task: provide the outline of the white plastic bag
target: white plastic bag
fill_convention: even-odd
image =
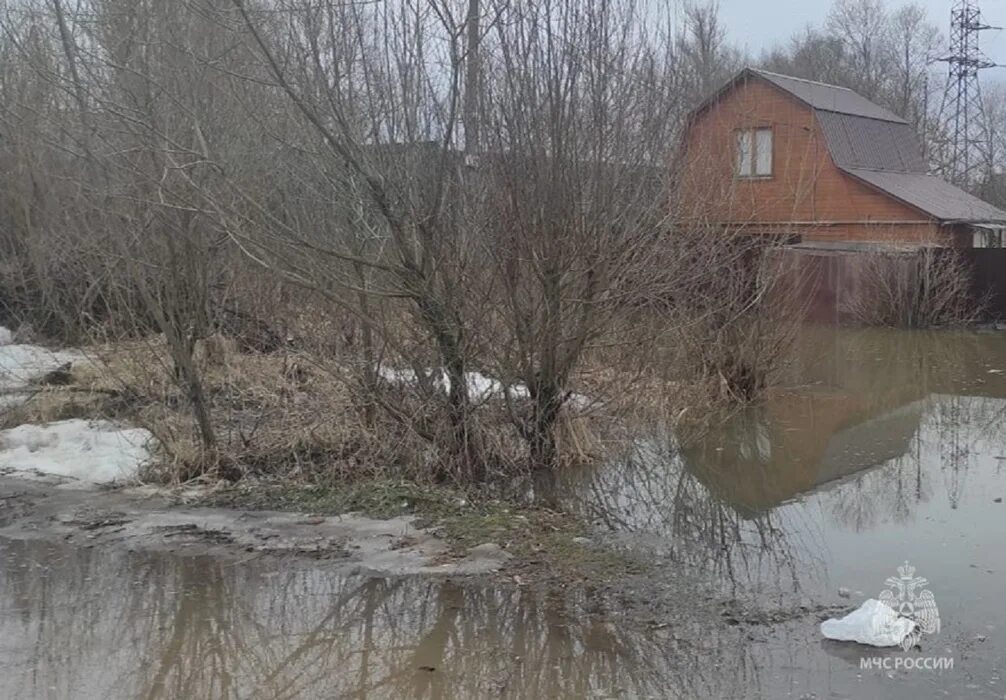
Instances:
[[[856,610],[841,618],[827,620],[821,623],[820,630],[826,638],[841,641],[853,641],[863,644],[879,647],[889,647],[898,646],[914,629],[917,623],[899,615],[892,609],[877,599],[868,599]]]

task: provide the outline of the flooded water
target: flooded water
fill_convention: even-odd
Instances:
[[[566,479],[569,505],[582,511],[612,543],[644,554],[655,563],[650,584],[670,599],[647,625],[626,617],[617,597],[588,591],[547,594],[521,587],[429,578],[373,579],[329,573],[324,566],[258,559],[241,562],[0,540],[0,698],[191,698],[482,697],[827,698],[1006,697],[1002,672],[1006,646],[1006,467],[1006,333],[857,331],[810,328],[784,384],[765,404],[742,413],[701,440],[680,447],[672,436],[650,436],[625,458]],[[938,605],[943,628],[912,652],[882,651],[820,639],[818,606],[851,605],[879,595],[906,559],[925,577]],[[727,616],[707,596],[687,594],[661,582],[683,579],[704,582],[721,599],[737,600]],[[894,668],[892,658],[952,658],[952,670]],[[889,668],[861,668],[861,659],[877,656]]]
[[[736,659],[736,634],[710,639],[700,647],[680,644],[668,635],[649,636],[626,630],[595,610],[590,595],[552,596],[512,587],[503,590],[414,577],[383,580],[329,575],[314,567],[290,571],[281,562],[226,564],[216,559],[116,552],[107,549],[75,550],[33,542],[0,542],[3,570],[0,580],[0,698],[264,698],[685,697],[733,692],[717,671]]]
[[[1006,654],[1006,610],[999,602],[1006,589],[1006,334],[949,332],[936,333],[808,328],[802,335],[800,353],[780,390],[762,405],[741,413],[700,440],[680,448],[671,437],[647,440],[617,468],[597,469],[579,484],[581,510],[628,548],[649,551],[665,569],[701,572],[727,593],[785,607],[815,602],[840,603],[839,588],[848,589],[849,604],[878,597],[905,560],[925,577],[939,607],[943,629],[910,655],[954,658],[953,672],[914,671],[890,674],[883,670],[860,669],[860,658],[876,655],[868,648],[822,641],[812,618],[777,626],[775,637],[753,646],[754,665],[768,676],[769,696],[810,693],[809,697],[1006,696],[1006,685],[1000,676]]]

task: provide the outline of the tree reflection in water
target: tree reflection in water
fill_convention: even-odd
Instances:
[[[841,582],[875,585],[904,554],[933,571],[952,571],[953,586],[941,589],[941,602],[958,600],[952,623],[972,631],[999,620],[989,607],[970,605],[973,600],[998,600],[1001,587],[992,575],[1001,542],[1002,506],[993,504],[1006,448],[1006,336],[841,331],[805,337],[807,356],[795,359],[791,387],[717,425],[700,439],[682,444],[671,435],[649,434],[618,461],[561,475],[557,493],[625,545],[655,554],[648,591],[672,591],[670,607],[653,607],[654,626],[646,626],[626,613],[617,591],[601,593],[584,588],[551,594],[496,582],[346,577],[327,571],[326,564],[264,559],[239,562],[104,550],[72,550],[31,542],[0,542],[0,697],[102,698],[565,697],[601,696],[711,698],[785,695],[812,682],[830,687],[840,673],[817,644],[816,619],[795,619],[777,644],[752,644],[753,627],[710,624],[709,605],[671,588],[671,580],[715,582],[736,596],[805,596],[811,579],[825,580],[831,597]],[[854,693],[864,690],[857,666],[842,681]],[[959,679],[947,676],[942,686],[959,689]],[[846,578],[829,581],[825,564]],[[819,589],[811,598],[829,600]]]
[[[710,451],[721,450],[714,460],[704,453],[706,446],[679,448],[672,436],[644,441],[618,462],[587,473],[579,472],[569,485],[570,503],[601,527],[615,533],[614,540],[634,549],[645,549],[666,559],[669,572],[680,573],[683,569],[722,586],[732,594],[799,593],[801,575],[806,575],[815,564],[809,557],[798,558],[792,538],[805,538],[813,534],[811,523],[784,525],[782,516],[753,504],[762,494],[764,468],[752,468],[751,461],[763,458],[763,426],[748,421],[744,440],[735,421],[732,443],[719,443],[713,438],[704,443]],[[708,447],[715,444],[730,444],[730,448]],[[750,460],[740,460],[740,454],[752,455]]]
[[[7,670],[0,680],[0,697],[289,698],[378,697],[585,697],[597,694],[668,697],[738,697],[757,685],[746,655],[748,639],[734,628],[707,633],[710,626],[684,608],[655,630],[627,623],[596,593],[547,594],[519,588],[416,578],[376,579],[330,575],[322,569],[259,561],[237,565],[208,558],[67,549],[30,542],[0,542],[0,583],[0,661]]]
[[[663,553],[671,564],[709,574],[734,593],[800,592],[811,579],[824,580],[828,536],[836,527],[863,533],[886,525],[912,522],[922,504],[939,495],[956,509],[977,464],[993,455],[1006,456],[1006,335],[965,332],[908,332],[878,329],[811,328],[804,329],[784,387],[773,392],[760,404],[736,411],[692,438],[657,432],[646,434],[628,454],[594,469],[565,474],[567,501],[629,545]]]
[[[951,509],[957,509],[969,485],[969,476],[982,468],[982,462],[1006,454],[1006,400],[976,396],[934,395],[920,402],[920,413],[917,426],[903,453],[875,469],[858,474],[828,490],[823,496],[834,519],[852,531],[863,532],[891,523],[910,523],[916,516],[919,506],[934,498],[945,499]]]

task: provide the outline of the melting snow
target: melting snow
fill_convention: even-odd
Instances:
[[[82,362],[85,358],[80,353],[69,351],[52,351],[42,347],[31,345],[8,344],[10,345],[0,345],[0,388],[18,388],[24,386],[32,379],[43,375],[67,363]]]
[[[477,401],[503,396],[505,390],[511,398],[525,399],[530,397],[529,391],[525,385],[517,383],[505,388],[503,383],[491,377],[478,372],[467,372],[465,375],[470,395]],[[415,371],[404,369],[398,369],[381,366],[378,370],[378,375],[387,382],[397,384],[412,384],[418,382]],[[450,379],[443,369],[430,370],[433,386],[445,392],[450,392]],[[568,396],[566,403],[577,410],[588,410],[594,403],[590,398],[580,394],[573,393]]]
[[[140,466],[151,459],[152,434],[147,430],[135,428],[123,428],[107,421],[89,421],[74,419],[42,425],[26,424],[0,432],[0,472],[18,472],[61,476],[86,484],[106,483],[135,477]],[[0,326],[0,409],[20,404],[30,398],[29,383],[65,364],[86,361],[85,355],[72,351],[52,351],[42,347],[24,344],[13,344],[13,333]]]
[[[34,345],[12,343],[13,336],[8,329],[0,326],[0,408],[23,402],[28,396],[23,390],[27,388],[30,381],[58,368],[67,363],[83,362],[86,358],[80,353],[72,351],[54,351]]]
[[[467,372],[465,375],[469,392],[475,400],[482,400],[503,395],[504,385],[500,382],[493,378],[478,372]],[[415,371],[409,370],[402,370],[381,366],[378,370],[378,375],[387,382],[401,384],[411,384],[418,382]],[[448,393],[451,386],[450,378],[443,369],[431,370],[433,386]],[[509,387],[508,392],[511,397],[520,398],[525,398],[529,396],[527,388],[522,385],[518,384]]]
[[[148,430],[137,428],[122,428],[108,421],[91,421],[73,419],[41,425],[27,424],[0,432],[0,470],[57,475],[93,484],[127,480],[135,477],[139,467],[151,459],[152,434]]]

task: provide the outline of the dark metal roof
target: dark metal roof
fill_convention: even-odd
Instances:
[[[919,172],[901,172],[855,168],[842,168],[849,174],[943,222],[958,222],[1006,224],[1006,213],[990,204],[979,199],[937,177]]]
[[[825,111],[819,111],[817,117],[826,138],[829,151],[836,165],[843,169],[862,168],[877,170],[926,173],[928,168],[922,157],[922,150],[912,126],[905,124]]]
[[[693,120],[738,84],[752,78],[765,81],[780,89],[806,104],[813,109],[864,117],[903,124],[907,123],[904,119],[884,108],[871,102],[848,88],[792,77],[752,68],[745,68],[708,97],[689,114],[689,121]]]
[[[815,109],[849,115],[859,116],[877,120],[906,124],[905,120],[892,112],[870,101],[848,88],[782,75],[758,69],[747,69],[752,73],[770,82]]]

